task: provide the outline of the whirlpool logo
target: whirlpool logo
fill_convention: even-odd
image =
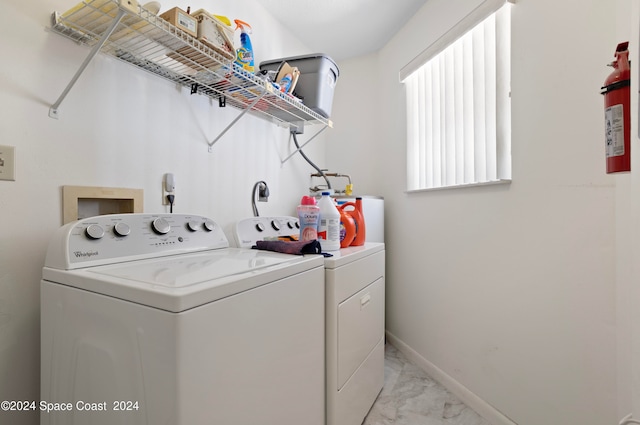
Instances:
[[[76,258],[91,258],[91,257],[99,255],[99,252],[97,251],[88,251],[84,252],[80,251],[75,251],[74,254]]]

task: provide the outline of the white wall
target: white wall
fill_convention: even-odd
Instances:
[[[356,127],[335,128],[327,153],[329,163],[349,166],[343,152],[366,152],[366,161],[351,166],[355,182],[384,196],[387,207],[387,329],[392,337],[419,361],[441,372],[459,392],[477,396],[496,419],[521,425],[616,424],[624,408],[617,405],[617,343],[616,246],[616,182],[629,176],[607,176],[604,172],[602,98],[598,91],[610,69],[605,66],[612,58],[618,39],[616,16],[630,17],[627,2],[613,3],[596,0],[519,0],[513,9],[512,51],[513,183],[509,186],[496,186],[405,194],[405,144],[403,87],[398,80],[398,70],[460,18],[477,0],[430,0],[380,53],[342,63],[340,87],[336,94],[335,123],[356,123]],[[373,79],[378,83],[373,91],[369,82]],[[379,123],[372,132],[368,123]]]
[[[519,0],[513,12],[513,181],[512,185],[405,195],[404,100],[396,72],[457,18],[456,13],[479,0],[430,0],[380,53],[342,62],[332,115],[335,127],[305,149],[322,167],[326,145],[329,169],[352,175],[357,193],[385,195],[387,210],[387,329],[418,356],[520,425],[612,424],[632,407],[629,389],[636,389],[636,417],[640,417],[640,373],[630,365],[640,333],[629,322],[640,320],[628,300],[637,295],[639,243],[625,237],[628,227],[638,235],[638,180],[632,176],[605,176],[602,149],[602,99],[598,93],[617,42],[631,33],[632,42],[638,37],[628,21],[639,13],[631,0],[617,0],[616,4],[594,0]],[[207,153],[207,144],[236,114],[117,61],[98,55],[63,104],[58,122],[46,114],[88,51],[46,30],[52,10],[64,11],[73,5],[67,0],[5,0],[0,20],[0,106],[0,144],[17,146],[17,181],[0,183],[0,399],[39,400],[39,280],[49,234],[61,224],[60,185],[135,187],[145,190],[145,212],[162,212],[160,186],[163,173],[173,171],[178,179],[177,211],[209,215],[224,225],[251,214],[250,192],[255,180],[266,179],[273,193],[269,203],[259,205],[262,215],[279,214],[295,205],[307,186],[310,167],[297,156],[282,166],[279,161],[292,149],[286,131],[252,117],[246,117]],[[224,2],[212,12],[247,19],[253,26],[257,61],[306,52],[252,0]],[[0,423],[36,424],[36,414],[0,414]],[[188,2],[193,9],[212,6],[203,0]],[[186,8],[186,0],[174,3]]]
[[[640,223],[637,218],[640,213],[640,199],[637,195],[640,188],[640,181],[637,174],[633,172],[617,179],[616,186],[616,275],[617,291],[618,405],[619,418],[631,413],[636,420],[640,417],[640,311],[637,307],[637,301],[640,297],[640,263],[636,260],[640,254]],[[629,40],[632,77],[631,98],[632,108],[631,115],[632,137],[632,170],[640,169],[640,156],[636,154],[639,142],[638,133],[638,68],[632,65],[639,61],[637,40],[639,40],[640,5],[634,0],[618,0],[616,14],[616,33],[619,41]]]
[[[0,106],[0,144],[16,146],[17,174],[15,183],[0,181],[0,365],[0,400],[39,400],[39,282],[49,235],[62,224],[61,185],[75,185],[144,188],[144,211],[149,212],[169,212],[161,203],[161,183],[164,172],[174,172],[177,180],[176,211],[207,215],[226,227],[239,218],[252,215],[250,196],[254,182],[266,179],[271,191],[269,203],[258,203],[261,215],[293,213],[301,195],[306,193],[312,168],[297,155],[282,166],[280,160],[293,150],[287,130],[247,115],[208,152],[207,145],[238,113],[232,108],[221,109],[204,97],[190,95],[186,90],[113,59],[100,55],[92,62],[61,106],[59,120],[48,118],[48,107],[56,100],[88,53],[88,49],[48,31],[50,15],[54,10],[64,12],[76,3],[71,0],[5,0],[0,18]],[[206,8],[212,12],[246,20],[254,26],[253,41],[257,62],[278,57],[308,53],[262,9],[259,3],[248,0],[221,3],[213,10],[211,1],[172,2],[181,7]],[[37,413],[6,414],[0,411],[0,423],[37,424]],[[304,149],[319,165],[324,166],[324,142],[318,139]]]

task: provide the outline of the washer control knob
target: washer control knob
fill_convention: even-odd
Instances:
[[[119,222],[115,224],[113,229],[115,234],[118,236],[126,236],[130,234],[130,226],[123,222]]]
[[[215,228],[215,222],[209,219],[206,219],[203,224],[204,229],[209,232],[213,231]]]
[[[294,229],[295,225],[294,226],[294,222],[290,221],[287,222],[287,227],[290,229]]]
[[[85,229],[85,233],[88,238],[96,240],[101,238],[104,236],[105,232],[102,226],[101,226],[97,224],[91,224]]]
[[[192,220],[187,223],[187,229],[193,232],[197,231],[199,227],[199,222],[195,220]]]
[[[167,220],[163,218],[158,218],[154,219],[151,226],[154,232],[158,234],[163,235],[169,233],[171,227]]]
[[[271,223],[272,228],[277,231],[281,230],[280,229],[280,223],[276,220],[272,220]]]
[[[259,232],[263,232],[265,229],[264,225],[261,223],[257,223],[255,226],[256,230]]]
[[[300,226],[298,221],[295,222],[295,227],[298,229],[300,229]]]

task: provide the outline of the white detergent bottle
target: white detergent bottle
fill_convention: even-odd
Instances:
[[[320,214],[318,228],[318,238],[323,252],[332,251],[336,251],[340,249],[340,214],[331,197],[329,192],[322,192],[322,196],[318,203],[320,210]]]

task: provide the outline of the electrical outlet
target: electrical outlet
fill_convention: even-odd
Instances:
[[[167,195],[174,195],[174,201],[173,205],[175,206],[176,205],[175,200],[175,193],[176,195],[175,187],[173,191],[168,191],[166,190],[166,186],[163,181],[162,190],[162,204],[165,205],[170,205],[170,204],[167,198]]]
[[[15,147],[11,146],[4,146],[0,145],[0,180],[15,181]]]
[[[166,173],[163,178],[162,187],[162,205],[171,205],[167,198],[167,195],[174,195],[174,200],[176,192],[175,181],[175,176],[171,173]],[[175,206],[175,199],[173,205]]]

